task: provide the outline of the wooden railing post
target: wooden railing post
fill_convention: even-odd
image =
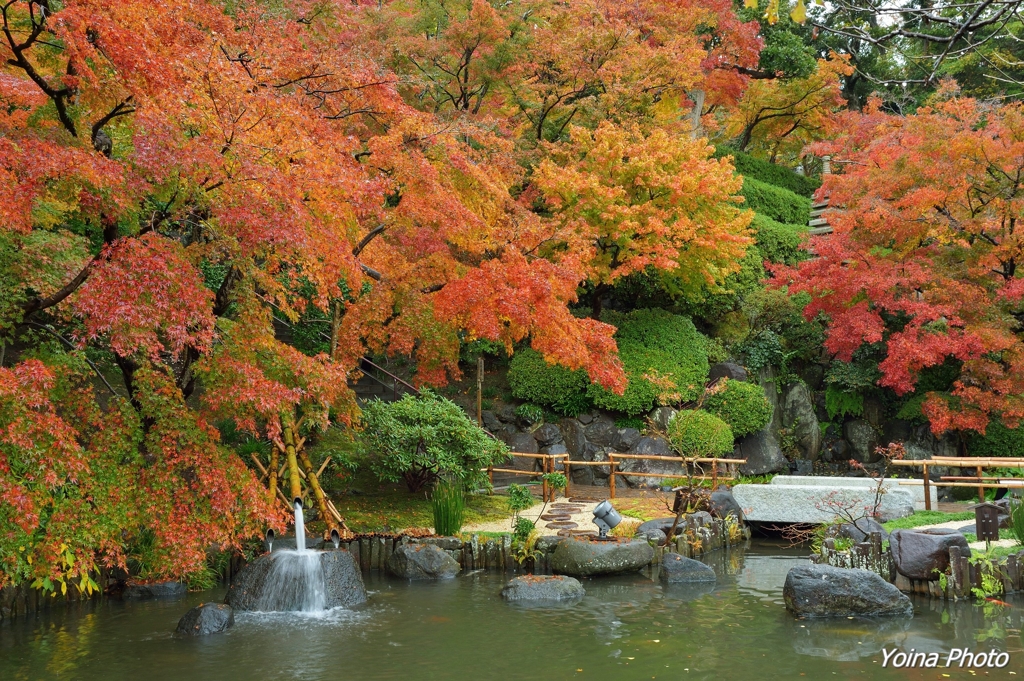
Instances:
[[[712,462],[712,486],[711,491],[713,492],[717,489],[718,473],[718,461],[715,457]]]
[[[548,486],[546,478],[542,477],[542,498],[546,503],[548,500]],[[546,458],[541,459],[542,463],[542,473],[545,474],[548,472],[548,459]]]
[[[613,454],[609,453],[609,483],[610,499],[615,499],[615,487],[616,465],[617,463]]]
[[[929,480],[928,465],[923,463],[923,484],[925,499],[925,510],[931,511],[930,490],[930,482]]]
[[[564,475],[565,473],[566,481],[565,493],[567,500],[569,497],[570,491],[571,477],[570,465],[569,462],[570,460],[568,455],[565,455],[563,461]]]
[[[977,488],[979,497],[979,502],[984,503],[985,501],[985,487],[982,485]],[[983,475],[983,467],[979,465],[976,469],[979,482],[984,482],[982,481]]]

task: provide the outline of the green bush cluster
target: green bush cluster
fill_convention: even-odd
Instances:
[[[733,150],[726,147],[721,147],[716,150],[715,157],[722,157],[728,155],[733,157],[733,164],[737,172],[747,178],[751,178],[789,190],[798,195],[810,198],[821,185],[820,178],[807,177],[798,174],[789,168],[760,159],[746,153]]]
[[[539,352],[531,349],[524,349],[514,355],[510,363],[507,377],[513,396],[536,404],[547,405],[560,413],[570,416],[576,416],[589,410],[592,405],[587,393],[589,382],[586,372],[579,370],[571,370],[561,366],[548,363]]]
[[[744,197],[746,206],[757,213],[768,217],[781,223],[790,224],[807,224],[810,218],[810,200],[791,191],[745,176],[740,194]]]
[[[583,370],[573,370],[547,363],[539,353],[529,349],[516,353],[510,364],[508,379],[514,397],[547,406],[565,415],[575,416],[595,406],[630,415],[645,413],[655,406],[662,390],[644,377],[653,374],[670,379],[683,402],[695,399],[701,394],[709,369],[707,355],[708,341],[696,328],[690,319],[661,310],[640,309],[627,314],[607,313],[604,320],[619,327],[615,335],[628,382],[624,395],[618,395],[596,384],[591,384]]]
[[[689,318],[656,310],[636,310],[627,314],[608,314],[605,320],[619,327],[615,335],[628,382],[624,395],[617,395],[596,384],[589,385],[588,394],[596,405],[609,410],[634,415],[649,411],[658,401],[662,389],[644,377],[653,374],[670,379],[681,401],[689,401],[697,398],[701,393],[709,371],[707,356],[708,341],[696,328]]]
[[[364,405],[362,415],[364,428],[360,436],[360,445],[372,471],[383,481],[397,482],[404,479],[410,491],[418,491],[442,477],[461,484],[463,488],[474,489],[488,484],[486,468],[508,459],[508,446],[490,437],[456,404],[426,389],[417,396],[408,393],[396,402],[370,401]]]
[[[1010,429],[999,420],[991,420],[988,425],[984,435],[979,434],[972,431],[966,438],[966,446],[969,457],[1024,457],[1024,427]]]
[[[673,447],[680,455],[688,457],[712,457],[721,456],[733,451],[734,434],[728,424],[720,418],[708,412],[699,410],[685,410],[676,414],[668,424],[668,438]]]
[[[781,263],[793,265],[807,258],[807,252],[801,249],[801,241],[808,228],[805,224],[786,224],[775,220],[765,215],[756,214],[751,224],[751,228],[755,234],[757,248],[763,258],[773,263]]]
[[[704,408],[710,413],[718,417],[728,424],[735,436],[740,437],[760,430],[766,426],[771,418],[772,408],[759,385],[735,380],[723,379],[716,391],[708,395],[704,402]]]

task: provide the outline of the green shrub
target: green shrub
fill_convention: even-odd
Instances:
[[[792,169],[757,158],[749,154],[730,149],[726,146],[716,149],[715,156],[719,158],[728,155],[733,157],[733,164],[738,174],[789,190],[799,195],[810,198],[821,185],[821,178],[807,177],[796,173]]]
[[[589,410],[592,405],[587,393],[589,380],[584,370],[571,370],[561,366],[548,363],[539,352],[531,349],[524,349],[514,355],[510,363],[507,378],[514,397],[538,404],[547,405],[559,412],[568,416],[576,416]]]
[[[462,487],[459,483],[441,479],[435,484],[431,496],[435,534],[443,536],[453,536],[460,531],[464,520],[465,510],[465,497]]]
[[[1024,457],[1024,426],[1012,429],[1005,426],[1001,421],[993,420],[988,423],[984,436],[971,431],[966,438],[966,444],[968,456],[975,457]]]
[[[800,225],[807,224],[810,218],[810,200],[789,190],[759,181],[750,177],[745,177],[740,194],[745,198],[746,206],[758,213],[781,223]]]
[[[740,381],[723,379],[705,399],[704,408],[727,423],[735,436],[740,437],[760,430],[766,426],[771,418],[772,408],[759,385]]]
[[[805,224],[785,224],[762,214],[756,214],[750,226],[755,234],[758,249],[763,258],[773,263],[783,263],[789,265],[793,265],[807,258],[807,252],[800,248],[802,239],[808,228]]]
[[[720,418],[705,411],[687,410],[678,412],[668,425],[668,438],[674,449],[684,457],[714,457],[733,452],[734,435],[728,424]]]
[[[1010,532],[1019,546],[1024,546],[1024,504],[1019,500],[1013,500],[1010,506]]]
[[[473,489],[487,484],[486,467],[507,460],[508,446],[490,437],[456,404],[425,389],[419,396],[407,394],[396,402],[370,401],[363,408],[364,429],[359,437],[363,453],[369,461],[371,469],[381,480],[394,482],[404,480],[410,491],[418,491],[442,476],[460,482],[464,488]]]
[[[689,318],[656,309],[644,309],[625,314],[607,314],[605,320],[619,327],[615,335],[628,381],[625,393],[620,396],[593,383],[587,393],[595,404],[606,409],[634,415],[649,411],[665,393],[665,388],[644,377],[654,375],[669,381],[668,393],[675,393],[669,401],[688,401],[696,399],[701,393],[709,371],[707,356],[708,340],[696,328]]]
[[[514,523],[512,535],[513,541],[518,542],[526,542],[535,529],[536,525],[534,521],[523,517],[517,517]]]
[[[515,408],[515,414],[521,418],[532,424],[541,422],[544,418],[544,409],[534,404],[525,403]]]
[[[831,384],[826,387],[825,398],[826,410],[830,419],[834,420],[838,417],[849,416],[860,416],[863,414],[864,402],[864,397],[859,393],[845,391]]]

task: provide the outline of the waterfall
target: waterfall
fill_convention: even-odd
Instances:
[[[311,550],[280,550],[271,554],[270,558],[272,564],[265,580],[263,592],[259,598],[256,609],[269,612],[292,611],[315,612],[325,610],[327,601],[325,576],[320,560],[322,552]]]
[[[306,550],[305,540],[304,521],[302,503],[300,499],[296,499],[294,507],[295,509],[295,525],[296,547],[297,551],[301,552]]]

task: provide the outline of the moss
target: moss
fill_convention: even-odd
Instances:
[[[766,183],[787,189],[799,195],[806,197],[811,197],[821,184],[820,178],[808,177],[798,174],[792,169],[757,158],[749,154],[724,147],[716,149],[715,157],[732,156],[736,172],[747,178],[753,178]]]

